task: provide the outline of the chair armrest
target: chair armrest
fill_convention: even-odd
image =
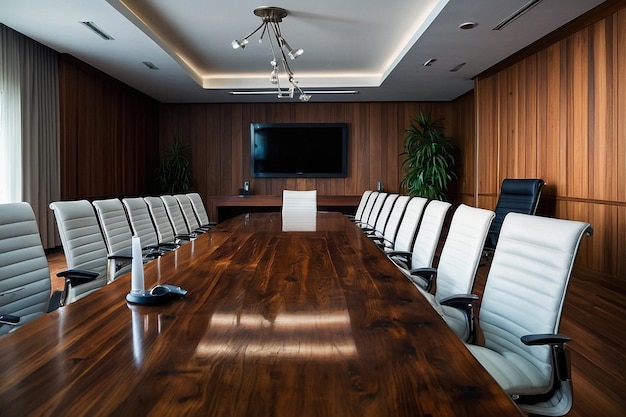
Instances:
[[[533,334],[521,336],[520,340],[527,346],[550,345],[552,349],[553,358],[555,365],[555,370],[557,378],[561,381],[566,381],[571,379],[570,365],[564,345],[572,339],[567,336],[562,334]]]
[[[408,263],[410,263],[412,256],[412,252],[408,251],[390,251],[386,253],[388,257],[398,257],[402,258]]]
[[[169,250],[173,250],[181,246],[176,243],[172,242],[162,242],[158,244],[159,248],[164,248]]]
[[[437,275],[437,268],[415,268],[417,269],[412,269],[408,272],[413,276],[416,276],[423,279],[426,283],[426,291],[431,292],[435,280]]]
[[[119,260],[117,259],[126,260],[132,260],[132,253],[124,252],[117,252],[119,253],[115,253],[108,256],[108,259],[113,260]]]
[[[5,314],[0,314],[0,324],[16,325],[20,322],[20,317],[15,315]]]
[[[378,247],[384,250],[385,248],[389,248],[393,247],[393,243],[391,240],[387,239],[383,236],[379,236],[371,235],[373,236],[368,236]]]
[[[520,338],[522,342],[526,345],[530,346],[541,345],[562,345],[572,340],[571,338],[565,335],[561,334],[532,334],[530,335],[525,335]]]
[[[462,306],[470,304],[474,301],[480,300],[478,296],[474,294],[457,294],[441,299],[438,304],[459,308],[457,305]]]
[[[98,273],[92,271],[75,269],[70,269],[72,270],[67,270],[57,273],[57,276],[64,278],[73,286],[79,285],[88,282],[95,280],[99,275]]]
[[[478,296],[474,294],[457,294],[459,295],[454,295],[444,298],[439,301],[439,305],[452,307],[460,310],[465,314],[469,328],[469,336],[466,342],[471,343],[475,343],[477,339],[476,330],[474,319],[473,302],[479,300]]]

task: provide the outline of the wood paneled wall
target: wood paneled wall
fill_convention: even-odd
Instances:
[[[69,199],[140,195],[145,194],[150,189],[151,175],[158,162],[158,102],[68,55],[61,55],[59,61],[60,116],[60,129],[61,199]]]
[[[577,263],[613,289],[624,291],[626,285],[626,158],[626,9],[622,9],[588,26],[496,73],[477,77],[475,85],[477,132],[476,153],[477,190],[476,199],[478,206],[493,208],[503,179],[509,177],[542,177],[547,183],[541,212],[558,217],[589,221],[594,227],[594,237],[583,242]]]
[[[469,134],[473,138],[473,108],[473,96],[470,94],[459,100],[462,104],[448,103],[317,103],[313,101],[306,103],[234,104],[180,104],[162,105],[160,113],[160,146],[163,151],[176,136],[192,148],[192,163],[194,174],[193,186],[202,196],[223,195],[236,195],[245,181],[250,181],[251,193],[259,195],[280,195],[283,189],[317,189],[321,195],[360,195],[364,190],[375,188],[378,181],[383,181],[385,191],[399,192],[399,181],[402,176],[401,165],[405,132],[410,120],[422,110],[431,113],[434,118],[444,118],[445,133],[456,138]],[[349,124],[348,160],[348,176],[344,178],[312,179],[278,179],[250,178],[250,124],[270,122],[344,122]],[[464,137],[462,142],[473,141]],[[460,158],[464,164],[470,162]],[[456,187],[450,191],[454,195]]]

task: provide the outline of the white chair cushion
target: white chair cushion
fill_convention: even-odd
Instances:
[[[552,385],[552,378],[545,379],[545,375],[552,375],[552,367],[545,364],[532,363],[522,357],[512,352],[503,352],[502,354],[481,346],[471,345],[467,345],[468,349],[498,382],[505,392],[512,394],[523,395],[541,394],[549,390]]]

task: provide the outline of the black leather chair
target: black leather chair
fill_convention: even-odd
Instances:
[[[496,246],[502,224],[506,215],[511,212],[534,215],[537,209],[542,190],[545,184],[542,179],[504,179],[502,184],[499,198],[494,211],[496,215],[490,227],[485,245],[485,253],[493,252]]]

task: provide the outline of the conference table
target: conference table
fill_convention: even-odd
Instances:
[[[283,218],[280,213],[251,213],[229,219],[196,239],[144,266],[145,288],[161,283],[178,285],[188,291],[186,297],[151,306],[131,304],[124,299],[131,286],[130,273],[92,294],[0,337],[0,415],[5,416],[263,416],[520,416],[524,415],[471,354],[419,292],[357,226],[340,213],[319,212],[306,219]]]

